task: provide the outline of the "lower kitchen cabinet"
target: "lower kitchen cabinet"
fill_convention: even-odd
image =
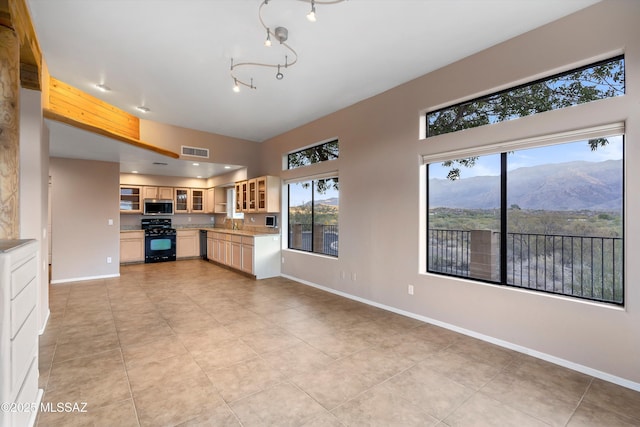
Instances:
[[[178,229],[176,232],[176,258],[190,258],[199,256],[199,229]]]
[[[274,234],[251,236],[220,232],[209,231],[207,236],[208,246],[208,259],[254,276],[258,279],[280,276],[280,252],[281,248],[280,235]]]
[[[145,242],[144,231],[140,230],[136,230],[132,231],[120,231],[120,263],[125,263],[144,262],[145,258]]]

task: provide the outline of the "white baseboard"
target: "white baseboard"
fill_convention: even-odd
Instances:
[[[112,278],[120,277],[119,273],[115,274],[109,275],[94,276],[84,277],[70,278],[53,280],[49,283],[53,284],[57,284],[74,282],[83,281],[97,280],[101,279]]]
[[[350,299],[421,321],[441,327],[509,349],[538,358],[563,367],[631,389],[636,391],[640,391],[640,383],[635,382],[604,372],[560,358],[519,345],[450,324],[434,319],[372,301],[295,277],[283,274],[282,277]]]
[[[39,332],[39,335],[41,335],[45,332],[51,312],[48,308],[47,311],[46,316]]]

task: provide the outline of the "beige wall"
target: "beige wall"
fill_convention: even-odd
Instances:
[[[107,162],[54,158],[50,158],[52,218],[52,283],[119,276],[119,240],[120,234],[119,191],[119,164]],[[112,258],[111,265],[106,262],[107,256]],[[108,219],[113,219],[113,225],[108,225]]]
[[[259,176],[260,168],[259,143],[195,130],[147,120],[140,120],[140,140],[180,153],[182,145],[210,149],[210,155],[208,162],[246,166],[249,174],[253,176]]]
[[[38,263],[40,267],[36,277],[38,282],[39,296],[38,310],[40,329],[44,328],[49,314],[48,297],[48,239],[47,230],[48,208],[48,174],[49,152],[48,132],[43,123],[41,104],[41,92],[21,88],[20,95],[20,222],[20,238],[31,238],[39,241]]]
[[[620,0],[606,1],[470,57],[372,98],[267,141],[262,146],[263,172],[290,178],[291,172],[281,170],[282,156],[292,150],[335,137],[340,139],[340,163],[326,168],[338,166],[340,181],[340,257],[336,259],[284,250],[283,274],[397,310],[563,364],[640,390],[640,264],[634,261],[640,257],[640,200],[636,185],[640,180],[640,143],[640,81],[640,2]],[[626,306],[622,308],[433,275],[424,273],[424,169],[419,159],[424,155],[571,130],[620,121],[626,122],[626,196],[625,200]],[[421,139],[419,129],[425,111],[622,53],[626,54],[627,92],[625,96],[425,140]],[[415,296],[407,295],[407,284],[415,285]]]

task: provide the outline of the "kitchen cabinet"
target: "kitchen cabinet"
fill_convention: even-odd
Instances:
[[[178,259],[183,258],[194,258],[199,256],[199,229],[176,229],[176,256]]]
[[[143,194],[143,199],[159,199],[170,200],[174,198],[173,191],[172,187],[145,186],[142,188]]]
[[[131,231],[120,231],[120,264],[129,263],[144,262],[145,258],[145,242],[144,231],[140,230],[135,230]]]
[[[0,412],[0,426],[21,426],[34,425],[37,411],[18,409],[38,407],[43,391],[38,389],[38,282],[37,278],[38,266],[37,242],[33,240],[5,240],[0,243],[0,379],[0,400],[3,406]]]
[[[246,197],[248,198],[247,204],[247,208],[246,212],[253,213],[257,212],[256,193],[256,187],[257,179],[252,179],[247,181],[247,193]]]
[[[206,191],[205,209],[205,213],[215,213],[215,188],[208,188]]]
[[[249,188],[248,181],[240,181],[235,184],[236,204],[236,212],[249,212],[249,195],[248,190]]]
[[[210,247],[208,251],[208,259],[218,263],[252,275],[259,279],[280,276],[280,252],[281,248],[280,235],[276,234],[271,234],[251,236],[231,233],[207,231],[207,240]]]
[[[256,178],[256,212],[273,213],[280,212],[280,202],[281,182],[279,177],[271,176],[265,176]]]
[[[205,213],[205,189],[197,189],[193,188],[195,189],[191,189],[190,200],[190,213]]]
[[[233,269],[241,270],[242,264],[242,236],[231,235],[230,246],[230,255],[231,255],[229,264]]]
[[[120,185],[120,213],[142,213],[142,205],[141,201],[142,191],[142,187],[138,186]]]
[[[250,236],[242,236],[241,255],[241,262],[240,269],[245,272],[250,274],[254,274],[253,264],[254,242],[254,238]]]
[[[280,212],[280,193],[281,189],[280,178],[273,176],[264,176],[235,183],[236,199],[236,211],[248,213],[275,213]]]
[[[214,241],[213,237],[209,237],[209,233],[207,233],[207,259],[209,260],[213,260],[214,258]]]
[[[174,188],[174,213],[205,213],[205,189],[187,188]]]

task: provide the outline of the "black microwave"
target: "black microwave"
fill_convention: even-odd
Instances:
[[[143,204],[143,215],[174,215],[174,204],[173,200],[169,199],[144,199]]]

